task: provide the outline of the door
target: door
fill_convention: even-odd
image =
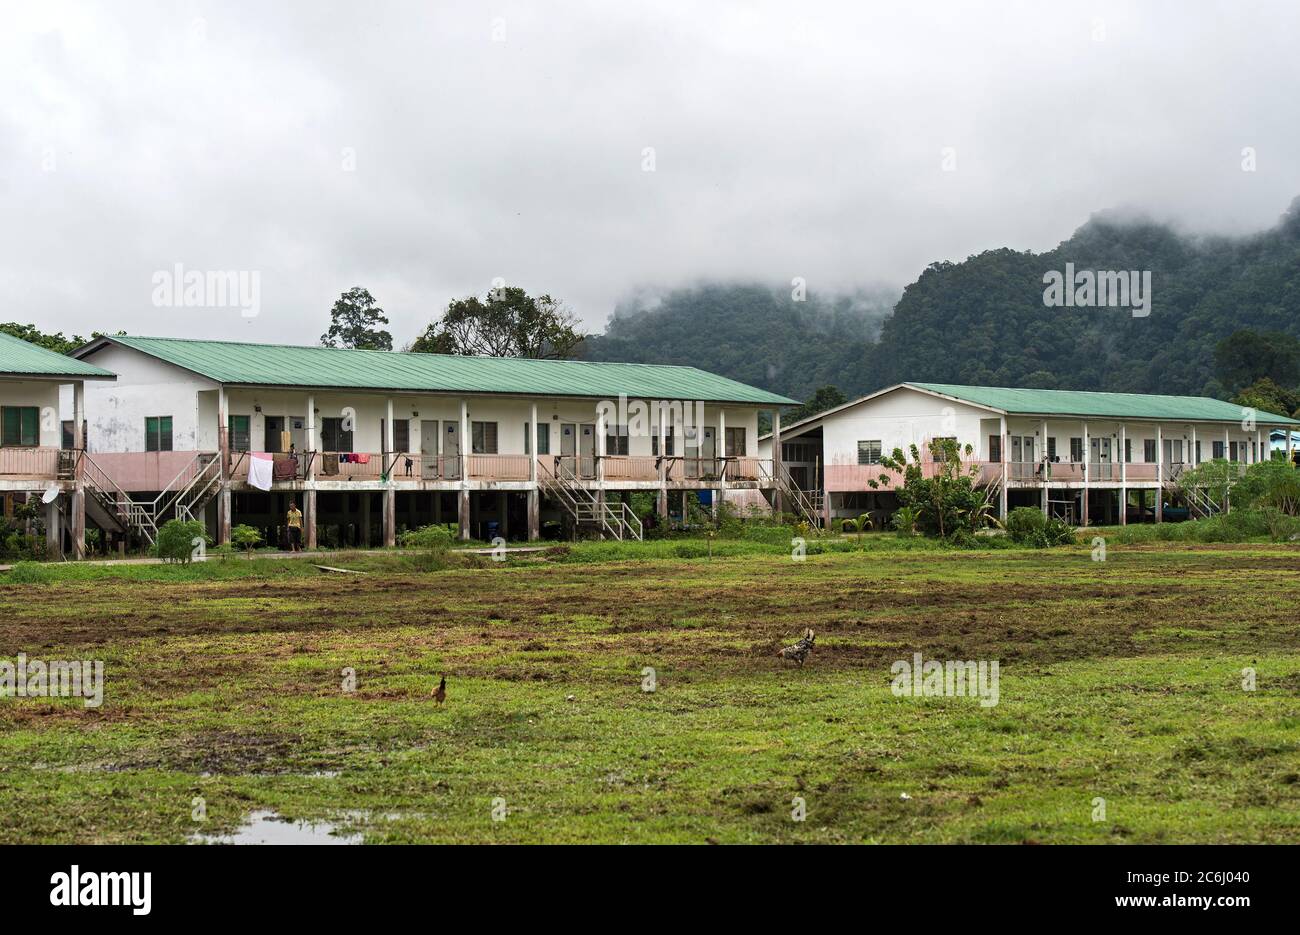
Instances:
[[[1171,478],[1176,477],[1180,474],[1183,466],[1183,440],[1165,438],[1163,442],[1163,451],[1164,469],[1166,476]]]
[[[581,424],[579,428],[579,476],[583,478],[595,478],[596,428],[595,424]]]
[[[435,479],[439,477],[438,462],[439,438],[439,420],[422,420],[420,424],[421,440],[421,479]]]
[[[697,427],[683,427],[683,461],[685,477],[689,479],[697,479],[700,475],[700,449],[699,438],[701,429]]]
[[[576,424],[564,423],[561,427],[561,444],[560,448],[559,469],[565,472],[576,474],[577,470],[576,459],[576,437],[577,429]]]
[[[1107,437],[1091,437],[1090,442],[1090,460],[1092,473],[1090,477],[1091,481],[1104,480],[1110,480],[1112,475],[1110,451],[1111,438]]]
[[[264,419],[264,451],[268,453],[284,453],[284,448],[282,444],[282,434],[285,430],[285,418],[281,416],[266,415]]]
[[[459,423],[450,420],[444,422],[441,435],[442,441],[442,478],[447,479],[460,479],[460,448]]]
[[[701,459],[702,457],[701,473],[706,476],[716,476],[720,473],[717,461],[716,428],[707,426],[702,429]]]
[[[290,417],[289,424],[290,442],[296,452],[303,452],[311,449],[307,435],[305,417]]]

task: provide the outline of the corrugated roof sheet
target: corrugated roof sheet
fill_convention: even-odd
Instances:
[[[794,400],[691,367],[663,365],[477,357],[116,335],[108,339],[223,383],[249,385],[568,396],[616,399],[622,393],[630,398],[709,401],[769,405],[794,405]]]
[[[1194,422],[1241,422],[1244,417],[1243,407],[1216,399],[1201,397],[990,387],[910,382],[905,385],[927,390],[1010,413],[1025,415],[1052,415],[1109,418],[1136,418]],[[1287,416],[1258,411],[1254,419],[1260,423],[1298,423]]]
[[[112,378],[115,374],[72,357],[61,354],[22,340],[4,332],[0,332],[0,374],[13,375],[87,377]]]

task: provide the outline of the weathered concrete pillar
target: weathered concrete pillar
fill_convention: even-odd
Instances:
[[[1009,443],[1007,417],[1003,414],[1000,418],[1000,434],[999,455],[1002,477],[999,500],[999,517],[1005,521],[1008,510],[1008,472],[1007,468],[1009,455],[1008,444]]]
[[[1084,469],[1082,494],[1081,525],[1086,528],[1089,524],[1088,514],[1089,510],[1089,488],[1091,477],[1090,440],[1088,424],[1085,420],[1082,424],[1083,438],[1083,459]]]
[[[1044,517],[1049,515],[1049,489],[1047,485],[1051,474],[1051,462],[1048,447],[1048,421],[1042,420],[1041,427],[1042,467],[1040,476],[1041,490],[1041,504]]]
[[[58,498],[45,505],[46,554],[47,558],[61,558],[63,553],[62,544],[62,525]]]
[[[785,510],[784,496],[781,491],[780,480],[783,468],[783,459],[781,429],[781,415],[779,410],[772,410],[772,468],[775,487],[773,499],[774,507],[778,514],[783,514]]]
[[[367,490],[362,492],[361,497],[361,545],[364,547],[370,547],[371,517],[371,492]]]
[[[528,491],[527,496],[528,528],[528,541],[536,541],[540,539],[540,491],[535,487]]]
[[[1120,509],[1119,524],[1122,526],[1127,524],[1128,489],[1127,484],[1127,452],[1128,444],[1125,423],[1121,423],[1120,428],[1119,454],[1120,466]]]
[[[1162,428],[1158,423],[1156,429],[1157,479],[1155,510],[1155,521],[1159,523],[1163,522],[1164,467],[1163,462],[1163,437]]]
[[[384,490],[383,511],[383,546],[390,548],[395,546],[396,542],[396,490],[390,486]]]
[[[304,492],[304,514],[303,518],[304,528],[304,541],[306,549],[317,549],[318,541],[317,514],[317,492],[313,489],[309,489]]]
[[[508,509],[508,497],[507,493],[503,491],[498,491],[496,501],[496,510],[498,525],[498,533],[501,538],[508,542],[509,538]]]
[[[73,558],[86,558],[86,466],[79,455],[73,481]],[[86,382],[77,382],[73,387],[73,446],[85,456],[86,450]]]
[[[470,540],[470,511],[471,507],[469,490],[463,486],[458,492],[458,511],[459,535],[461,540]]]
[[[230,487],[230,449],[228,407],[228,399],[225,387],[221,385],[218,389],[218,455],[220,463],[220,489],[218,500],[217,544],[222,545],[230,542],[232,502]]]

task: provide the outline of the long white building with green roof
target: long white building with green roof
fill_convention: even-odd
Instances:
[[[1197,509],[1177,482],[1185,469],[1211,459],[1223,459],[1243,466],[1270,457],[1270,430],[1299,424],[1285,415],[1256,411],[1211,398],[990,387],[911,382],[891,386],[772,432],[760,439],[759,456],[780,458],[791,479],[826,522],[871,511],[881,521],[898,505],[890,487],[902,480],[880,464],[881,457],[916,444],[924,459],[931,459],[929,441],[953,438],[962,450],[969,445],[983,483],[996,488],[1001,512],[1028,504],[1077,524],[1157,520]]]
[[[631,494],[648,494],[660,523],[681,510],[688,491],[714,503],[735,491],[759,491],[776,500],[786,482],[773,462],[757,457],[758,414],[795,401],[691,367],[456,356],[118,335],[97,339],[76,352],[77,359],[118,375],[112,384],[88,389],[86,461],[149,514],[136,532],[145,536],[171,515],[207,519],[218,540],[227,541],[232,523],[255,525],[271,541],[283,541],[290,504],[302,509],[305,546],[393,543],[401,530],[438,522],[457,523],[462,538],[534,538],[582,526],[608,536],[640,537],[646,515],[630,508]]]

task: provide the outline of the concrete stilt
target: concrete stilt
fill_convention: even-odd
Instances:
[[[383,491],[383,546],[389,548],[396,546],[396,490],[390,487]]]
[[[307,490],[304,494],[304,515],[303,520],[305,528],[305,549],[316,549],[318,545],[317,510],[317,494],[315,490]]]
[[[540,540],[540,492],[535,488],[527,492],[528,534],[528,541],[534,541]]]
[[[458,493],[458,513],[459,535],[461,540],[470,540],[470,512],[471,506],[469,490],[462,488]]]

